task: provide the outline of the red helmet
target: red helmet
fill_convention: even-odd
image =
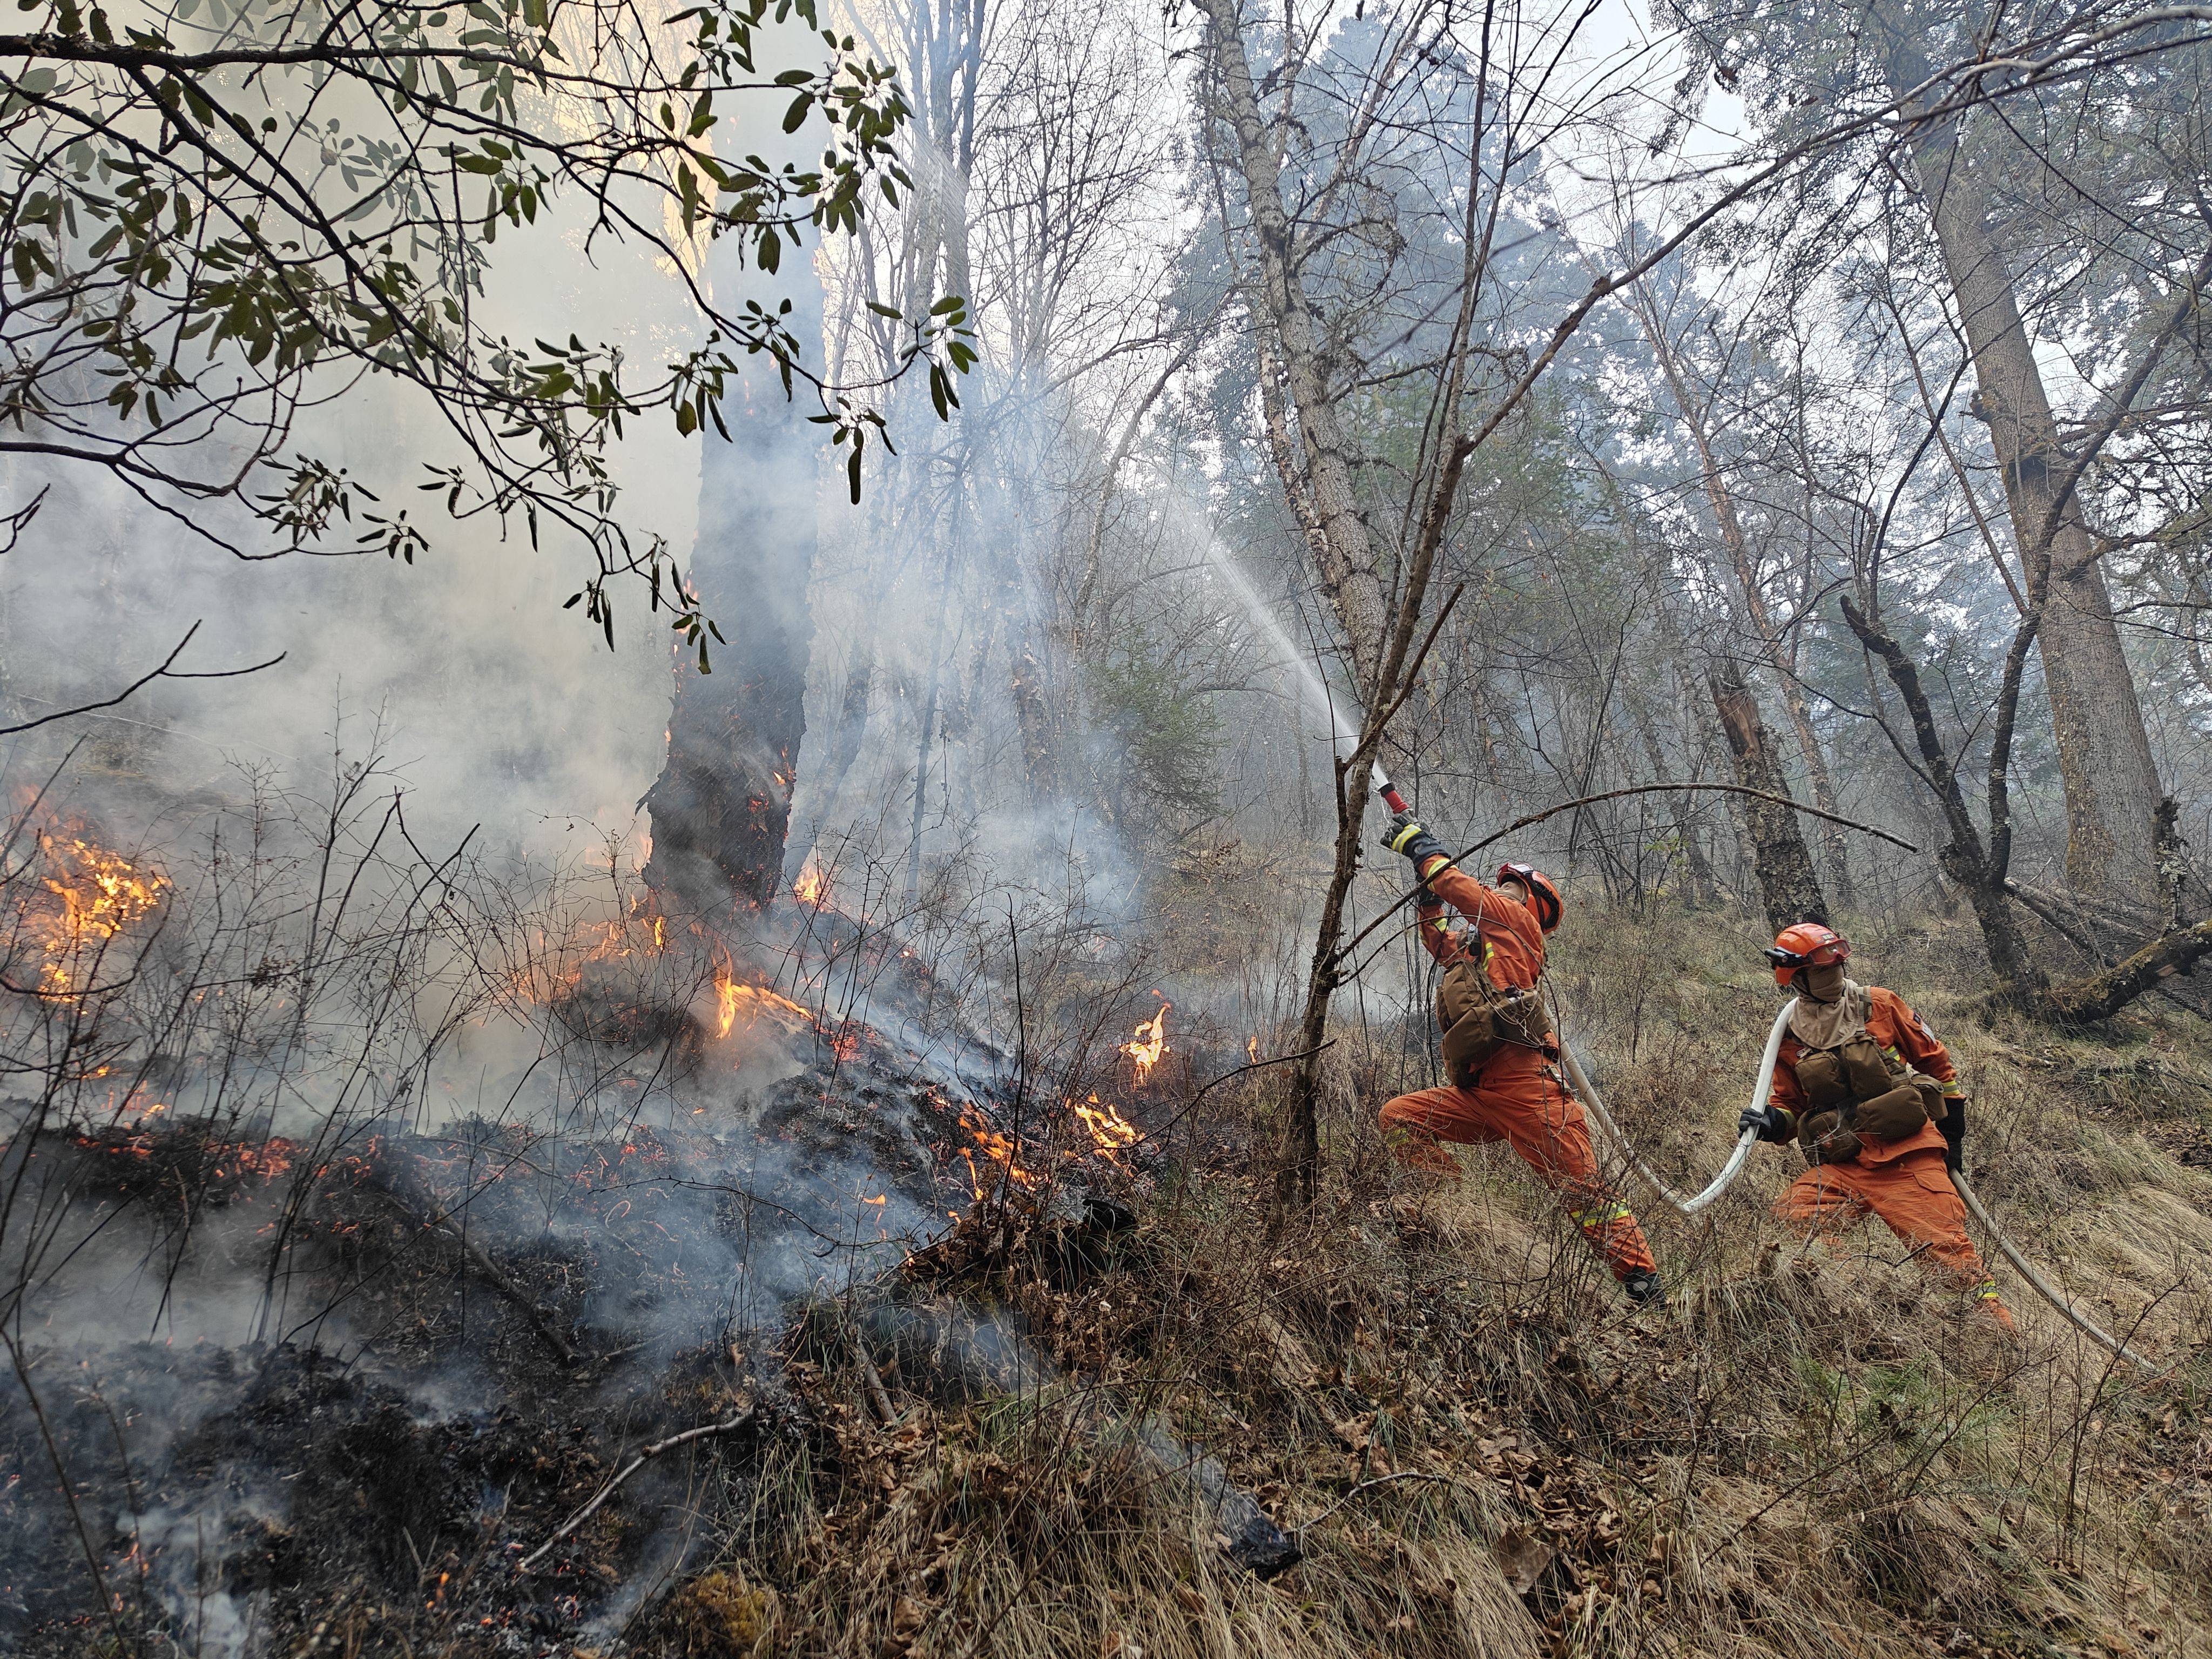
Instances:
[[[1559,891],[1549,878],[1529,865],[1506,861],[1498,867],[1496,878],[1500,881],[1511,880],[1522,884],[1528,891],[1542,931],[1547,933],[1555,931],[1560,921],[1564,903]]]
[[[1851,951],[1848,939],[1820,923],[1802,922],[1784,929],[1764,953],[1771,964],[1778,986],[1786,988],[1800,969],[1829,965],[1848,960]]]

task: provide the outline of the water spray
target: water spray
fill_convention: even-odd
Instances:
[[[1348,746],[1357,744],[1354,734],[1347,729],[1337,704],[1311,665],[1302,655],[1273,613],[1217,539],[1208,536],[1203,550],[1210,565],[1234,592],[1257,628],[1269,639],[1282,663],[1297,676],[1306,700],[1330,722],[1333,745],[1340,759],[1347,757]],[[1370,763],[1370,778],[1377,793],[1393,812],[1407,812],[1410,809],[1377,761]]]

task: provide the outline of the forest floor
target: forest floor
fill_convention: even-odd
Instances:
[[[1411,1205],[1372,1128],[1374,1105],[1409,1083],[1402,1031],[1352,1034],[1331,1054],[1326,1190],[1312,1217],[1271,1232],[1254,1146],[1275,1104],[1262,1072],[1180,1161],[1158,1164],[1109,1206],[985,1208],[868,1297],[805,1309],[773,1347],[684,1353],[647,1375],[556,1366],[515,1310],[476,1290],[475,1339],[505,1388],[433,1413],[383,1381],[294,1352],[267,1357],[246,1401],[198,1432],[204,1456],[276,1459],[295,1498],[288,1520],[247,1504],[265,1547],[232,1553],[212,1589],[262,1620],[262,1647],[286,1654],[1059,1656],[1738,1654],[2126,1656],[2212,1655],[2212,1030],[2166,1003],[2078,1038],[1972,1018],[1979,983],[1969,936],[1934,920],[1862,939],[1857,970],[1905,994],[1951,1044],[1975,1103],[1967,1167],[1999,1219],[2095,1316],[2169,1370],[2145,1376],[2087,1343],[1999,1266],[2024,1339],[2013,1344],[1876,1224],[1822,1245],[1793,1236],[1768,1210],[1796,1163],[1770,1147],[1709,1218],[1686,1223],[1631,1187],[1673,1290],[1665,1311],[1629,1306],[1537,1183],[1501,1148],[1464,1151],[1465,1181]],[[1698,1184],[1723,1161],[1777,999],[1741,916],[1578,916],[1556,950],[1568,1031],[1644,1154],[1679,1186]],[[220,1632],[179,1639],[173,1596],[21,1637],[27,1653],[216,1652]],[[1261,1577],[1225,1552],[1224,1476],[1300,1546],[1296,1565]],[[735,1422],[647,1465],[528,1575],[517,1564],[654,1437]],[[72,1517],[53,1510],[40,1548],[59,1552]],[[442,1315],[427,1305],[409,1328],[428,1340]]]

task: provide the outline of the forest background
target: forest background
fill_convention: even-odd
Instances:
[[[1267,1236],[1334,1225],[1390,1181],[1369,1125],[1381,1091],[1428,1077],[1425,974],[1369,793],[1375,759],[1455,848],[1557,807],[1495,848],[1551,872],[1570,896],[1559,986],[1648,1133],[1686,1168],[1723,1146],[1765,1010],[1735,996],[1774,927],[1825,915],[1986,1061],[2058,1053],[2094,1082],[2146,1044],[2199,1066],[2207,791],[2207,70],[2212,8],[1847,5],[1182,7],[504,5],[33,4],[4,55],[1,441],[9,862],[11,1139],[149,1131],[149,1109],[332,1146],[404,1117],[422,1133],[497,1120],[556,1139],[693,1098],[668,1068],[772,982],[811,1022],[809,1055],[747,1050],[711,1107],[739,1120],[794,1076],[835,1089],[856,1021],[895,1030],[1012,1115],[995,1194],[1008,1196],[1035,1078],[1078,1107],[1093,1061],[1169,1003],[1171,1053],[1265,1072],[1216,1100]],[[19,1388],[145,1329],[266,1341],[292,1270],[146,1278],[94,1316],[69,1217],[77,1188],[0,1204],[1,1328]],[[2081,1558],[2073,1479],[2111,1380],[2075,1368],[2033,1449],[2056,1557]],[[882,1239],[921,1245],[942,1212],[888,1181],[888,1154],[837,1152],[817,1169],[848,1183],[829,1230],[884,1203]],[[2140,1268],[2129,1310],[2195,1354],[2202,1286],[2180,1260]],[[924,963],[929,1019],[911,1026],[854,964],[873,951]],[[1744,1355],[1850,1331],[1856,1304],[1788,1308]],[[907,1592],[879,1607],[806,1613],[871,1650]],[[1581,1316],[1465,1216],[1452,1241]],[[653,1314],[641,1366],[691,1351],[690,1305]],[[779,1240],[754,1329],[814,1271]],[[641,934],[692,955],[608,989]],[[1971,1355],[1927,1409],[1978,1423]],[[2008,1149],[2051,1103],[2023,1095],[1997,1120]],[[1405,1299],[1363,1328],[1422,1342]],[[697,1240],[726,1220],[671,1205],[667,1228]],[[122,1554],[76,1521],[92,1579]],[[1377,1257],[1329,1267],[1379,1296]],[[148,1592],[173,1622],[190,1585]]]

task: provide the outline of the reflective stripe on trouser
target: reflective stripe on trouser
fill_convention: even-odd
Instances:
[[[1986,1267],[1967,1234],[1966,1208],[1952,1183],[1940,1147],[1879,1164],[1849,1163],[1810,1168],[1796,1178],[1775,1206],[1781,1218],[1821,1232],[1861,1221],[1870,1212],[1882,1220],[1901,1240],[1924,1252],[1944,1276],[1986,1305],[2008,1328],[2012,1322]]]
[[[1441,1175],[1457,1175],[1459,1167],[1438,1141],[1472,1145],[1504,1140],[1559,1195],[1570,1217],[1618,1278],[1656,1268],[1655,1258],[1630,1206],[1603,1184],[1583,1112],[1540,1056],[1531,1050],[1506,1049],[1485,1064],[1474,1091],[1443,1086],[1395,1097],[1381,1109],[1381,1122],[1393,1135],[1400,1158],[1410,1166]]]

